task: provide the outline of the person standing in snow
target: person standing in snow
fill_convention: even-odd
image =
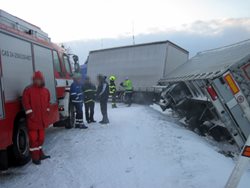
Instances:
[[[45,87],[44,77],[42,73],[38,71],[34,73],[33,78],[33,84],[24,89],[22,100],[26,115],[27,121],[27,125],[29,138],[30,150],[33,164],[40,165],[42,160],[49,158],[51,157],[46,155],[45,155],[42,149],[42,146],[44,142],[45,138],[45,129],[48,125],[48,118],[50,110],[50,94],[49,90]]]
[[[133,87],[132,82],[127,76],[125,80],[125,81],[120,84],[125,90],[125,97],[127,100],[128,106],[131,106],[132,102]]]
[[[116,78],[115,76],[110,76],[109,80],[110,80],[109,88],[109,92],[112,98],[112,108],[117,108],[116,103],[116,86],[115,82]]]
[[[85,129],[89,128],[84,125],[83,116],[83,96],[81,80],[81,74],[79,73],[75,73],[73,76],[74,81],[73,82],[70,87],[70,100],[71,102],[74,106],[76,110],[75,128]]]
[[[91,81],[89,77],[86,77],[85,82],[84,80],[83,90],[84,96],[85,112],[86,121],[89,123],[93,123],[97,121],[94,120],[94,112],[95,102],[96,88],[94,84]]]
[[[107,110],[107,106],[109,95],[109,85],[106,80],[106,76],[100,75],[98,75],[97,78],[98,82],[97,97],[100,101],[100,105],[101,111],[103,118],[99,123],[104,124],[108,124],[109,122]]]

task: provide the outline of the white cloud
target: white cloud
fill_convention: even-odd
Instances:
[[[161,30],[157,28],[152,28],[149,32],[137,34],[135,38],[136,43],[141,43],[157,41],[162,40],[170,40],[176,43],[189,51],[191,56],[200,51],[226,45],[237,42],[243,40],[250,39],[250,18],[239,18],[237,19],[225,19],[206,21],[198,21],[190,24],[182,25],[181,27],[172,29],[165,29]],[[70,45],[72,49],[75,53],[79,54],[81,61],[84,62],[86,58],[89,51],[102,48],[106,48],[125,45],[132,45],[132,36],[128,34],[121,37],[112,38],[108,38],[93,40],[85,40],[75,41],[67,43],[67,45]]]
[[[217,35],[222,33],[225,29],[232,28],[244,28],[249,31],[250,31],[250,18],[242,18],[234,19],[230,18],[232,19],[226,19],[207,21],[197,21],[191,24],[187,25],[184,26],[179,29],[177,29],[177,31],[181,31],[185,30],[188,32],[203,35]]]

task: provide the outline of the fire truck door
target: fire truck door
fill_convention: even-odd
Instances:
[[[57,100],[56,99],[55,81],[54,72],[53,60],[52,51],[49,49],[36,45],[34,45],[34,54],[35,70],[38,71],[38,70],[44,73],[46,87],[49,89],[51,96],[51,100],[50,102],[54,104]]]
[[[214,84],[215,84],[217,90],[222,98],[221,100],[222,100],[225,105],[232,116],[232,119],[237,125],[238,126],[245,137],[246,138],[249,136],[250,132],[250,124],[246,117],[245,116],[243,111],[235,98],[230,90],[230,89],[226,83],[220,82],[222,81],[218,78],[214,80]]]

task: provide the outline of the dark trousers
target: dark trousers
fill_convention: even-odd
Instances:
[[[107,106],[108,100],[100,100],[100,105],[101,111],[103,118],[103,120],[108,120]]]
[[[132,94],[134,94],[130,91],[126,91],[125,93],[126,101],[127,99],[127,104],[130,105],[132,104]]]
[[[113,93],[112,96],[112,105],[116,105],[116,93]]]
[[[85,103],[85,114],[86,120],[87,122],[92,121],[94,121],[94,110],[95,104],[92,100],[91,102]]]
[[[83,124],[83,112],[82,107],[83,109],[83,103],[73,103],[76,110],[76,116],[75,125],[78,126]]]

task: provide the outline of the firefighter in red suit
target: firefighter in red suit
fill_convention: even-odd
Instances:
[[[29,137],[30,147],[30,151],[32,159],[32,162],[37,165],[41,164],[41,160],[43,160],[51,157],[47,156],[43,153],[42,146],[44,142],[45,136],[45,128],[47,127],[48,123],[48,117],[50,109],[50,95],[49,91],[45,86],[44,78],[43,74],[39,71],[38,71],[34,73],[33,78],[33,84],[29,86],[24,90],[23,95],[23,107],[24,107],[27,119],[27,124]]]

